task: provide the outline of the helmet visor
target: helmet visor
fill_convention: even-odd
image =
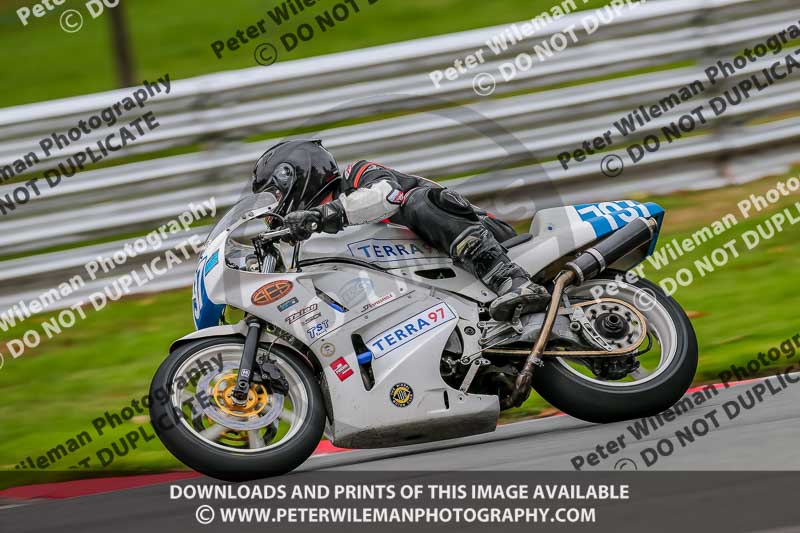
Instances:
[[[285,197],[291,189],[295,181],[296,177],[295,168],[290,164],[286,163],[282,163],[276,167],[269,180],[265,189],[271,192],[280,193],[279,197]]]

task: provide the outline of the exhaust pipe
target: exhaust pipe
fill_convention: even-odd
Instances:
[[[564,268],[574,273],[579,284],[598,275],[609,266],[634,250],[647,244],[651,241],[657,228],[657,222],[653,219],[637,218],[618,231],[599,243],[585,251],[573,261],[569,262]]]
[[[528,357],[522,370],[518,375],[511,395],[501,401],[501,409],[521,406],[530,394],[532,373],[534,366],[543,366],[542,355],[544,351],[555,321],[563,292],[576,278],[574,272],[565,270],[556,277],[554,288],[551,295],[551,300],[547,310],[541,331]]]
[[[651,242],[658,223],[652,219],[638,218],[595,246],[588,249],[574,260],[565,265],[565,269],[555,279],[554,287],[541,331],[531,351],[521,372],[517,377],[512,394],[501,402],[501,408],[519,407],[527,398],[530,392],[532,372],[534,367],[543,365],[542,357],[556,317],[564,290],[572,284],[579,284],[596,276],[612,264],[634,250]]]

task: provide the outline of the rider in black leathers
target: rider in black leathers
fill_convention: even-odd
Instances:
[[[278,210],[283,212],[293,240],[306,240],[314,231],[336,233],[348,225],[364,224],[386,220],[406,226],[427,242],[450,255],[456,264],[471,272],[498,296],[489,307],[490,315],[497,320],[509,320],[519,305],[524,312],[539,311],[547,305],[549,294],[545,288],[531,281],[527,272],[510,260],[500,242],[516,235],[509,226],[473,206],[457,192],[443,187],[427,179],[402,173],[374,162],[360,161],[348,166],[342,178],[335,160],[319,141],[289,141],[272,147],[257,161],[253,178],[253,192],[271,191],[281,199]]]

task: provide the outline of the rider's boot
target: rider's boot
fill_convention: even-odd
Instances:
[[[455,262],[470,271],[499,296],[490,304],[489,312],[493,319],[500,321],[511,320],[518,306],[522,306],[521,313],[529,313],[543,310],[550,301],[550,296],[546,288],[531,281],[527,272],[508,258],[505,250],[489,231],[483,228],[472,228],[457,238],[451,248],[451,255]]]

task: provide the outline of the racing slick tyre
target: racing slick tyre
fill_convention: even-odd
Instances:
[[[665,294],[659,286],[646,280],[639,280],[634,283],[625,283],[624,273],[608,271],[599,276],[567,291],[571,302],[596,300],[596,295],[623,302],[639,311],[644,318],[650,350],[633,361],[630,357],[609,362],[630,365],[609,376],[607,366],[597,373],[598,367],[592,368],[596,361],[549,357],[544,357],[544,366],[534,368],[532,386],[545,400],[565,413],[583,420],[596,423],[609,423],[654,415],[667,409],[680,400],[692,383],[698,363],[698,352],[696,336],[690,320],[677,302]],[[620,312],[620,319],[630,322],[627,327],[634,328],[639,327],[638,315],[623,305],[615,307],[614,301],[608,300],[593,312],[597,320],[603,318],[596,313]],[[618,317],[613,321],[616,326],[621,322]]]
[[[235,337],[213,337],[192,341],[175,349],[160,366],[152,380],[150,392],[150,418],[158,436],[167,449],[184,464],[204,474],[226,481],[243,481],[284,474],[293,470],[311,455],[322,437],[326,419],[326,411],[320,386],[311,368],[298,355],[288,348],[277,344],[272,345],[269,352],[263,347],[259,348],[258,357],[266,357],[280,376],[277,382],[252,383],[246,401],[235,403],[233,395],[245,338]]]

